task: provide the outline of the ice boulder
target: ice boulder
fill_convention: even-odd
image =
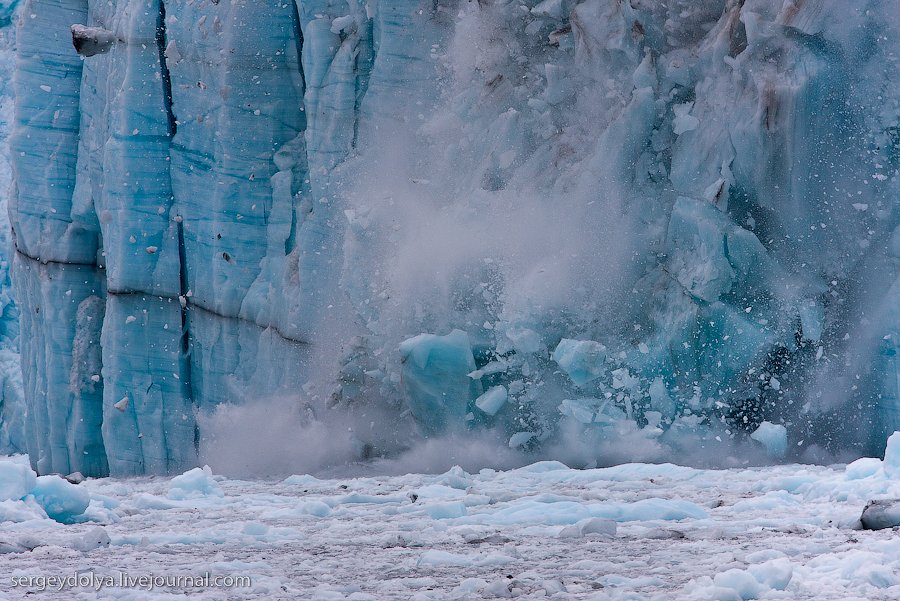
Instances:
[[[900,525],[900,499],[871,500],[865,507],[862,513],[860,520],[863,528],[869,530],[876,530],[892,528]]]
[[[73,547],[79,550],[86,552],[92,551],[96,549],[108,547],[111,543],[110,537],[104,528],[98,526],[91,529],[74,541]]]
[[[536,438],[536,433],[525,431],[514,433],[509,439],[508,444],[509,448],[515,448],[524,447],[531,441]]]
[[[856,480],[874,476],[882,472],[883,462],[876,458],[864,457],[854,461],[846,466],[845,471],[845,476],[847,480]]]
[[[103,53],[108,52],[115,41],[116,37],[114,33],[99,27],[88,27],[76,24],[71,26],[73,45],[76,51],[83,56],[88,57]]]
[[[400,345],[402,386],[411,412],[426,434],[434,434],[463,425],[470,402],[479,397],[482,391],[481,383],[467,376],[477,368],[468,334],[460,330],[454,330],[445,336],[422,334],[406,340]]]
[[[0,462],[0,501],[12,499],[20,499],[27,495],[36,486],[36,475],[29,465],[13,460],[4,460]]]
[[[786,428],[782,425],[778,425],[765,421],[749,436],[754,440],[760,443],[764,446],[769,457],[775,459],[780,459],[785,456],[787,448],[787,433]]]
[[[730,569],[716,575],[713,580],[715,587],[708,591],[712,598],[749,600],[767,596],[771,590],[781,591],[786,589],[793,577],[793,566],[787,558],[781,558],[750,566],[747,570],[735,569]]]
[[[209,466],[205,465],[201,468],[194,468],[176,477],[171,480],[168,495],[169,499],[178,500],[206,497],[221,497],[225,495],[216,481]]]
[[[64,523],[71,523],[79,520],[87,509],[91,500],[88,490],[71,483],[58,475],[38,476],[22,458],[14,457],[0,459],[0,504],[3,508],[0,512],[0,521],[23,521],[49,518]]]
[[[734,267],[729,260],[727,240],[727,231],[740,229],[729,223],[727,217],[710,204],[694,199],[682,197],[676,202],[669,225],[667,245],[670,250],[669,269],[675,279],[689,294],[702,301],[715,302],[723,294],[729,292],[736,277]]]
[[[558,538],[581,538],[593,534],[608,537],[615,537],[617,532],[617,525],[615,521],[609,519],[599,518],[588,518],[565,527],[558,534]]]
[[[584,341],[580,340],[562,339],[557,346],[552,355],[553,360],[565,371],[574,384],[581,386],[601,376],[605,372],[604,363],[606,356],[606,347],[598,342],[588,340]]]
[[[505,405],[508,399],[507,389],[503,385],[492,387],[476,399],[475,404],[481,411],[488,415],[493,416]]]
[[[83,515],[90,503],[90,495],[87,490],[71,483],[57,475],[37,476],[36,484],[31,493],[50,518],[63,523],[69,523],[75,521],[78,517]]]

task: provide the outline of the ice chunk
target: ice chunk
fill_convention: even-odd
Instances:
[[[669,225],[670,271],[688,292],[702,300],[710,302],[718,300],[722,295],[730,291],[736,276],[725,249],[726,238],[723,234],[728,227],[726,217],[708,203],[680,197],[677,202]]]
[[[883,463],[885,474],[892,478],[896,478],[900,477],[900,430],[890,435],[888,439],[885,451]]]
[[[450,567],[465,567],[498,566],[505,565],[514,561],[511,557],[497,553],[485,555],[466,555],[438,550],[429,550],[424,552],[417,562],[417,566]]]
[[[115,403],[114,403],[113,407],[123,413],[127,408],[129,403],[129,399],[126,394],[124,397]]]
[[[4,459],[0,459],[0,500],[15,499],[21,499],[35,487],[36,483],[36,475],[32,469],[26,464],[19,461]]]
[[[824,329],[825,310],[821,303],[810,300],[801,305],[799,311],[800,315],[802,332],[805,339],[816,341],[821,340]]]
[[[269,526],[265,524],[258,522],[246,522],[242,530],[243,533],[253,536],[265,536],[269,531]]]
[[[443,482],[452,489],[465,490],[473,484],[472,477],[467,473],[458,465],[453,467],[445,473],[441,475],[439,480]]]
[[[508,446],[511,448],[516,448],[524,446],[537,435],[533,432],[517,432],[511,436],[508,442]]]
[[[56,475],[38,476],[35,488],[31,492],[36,500],[44,509],[49,517],[57,521],[68,523],[80,517],[90,505],[90,494],[85,488],[75,485]]]
[[[500,579],[490,583],[481,590],[481,595],[485,598],[509,598],[519,596],[518,594],[514,594],[515,589],[512,584],[508,580]]]
[[[410,410],[425,432],[436,433],[462,427],[469,403],[481,394],[481,382],[469,378],[468,374],[475,370],[476,365],[468,335],[460,330],[453,330],[450,334],[443,336],[423,334],[407,340],[399,346],[402,364],[402,382]]]
[[[900,525],[900,499],[883,499],[870,501],[865,507],[860,518],[863,528],[870,530],[876,530],[892,528]]]
[[[765,447],[767,453],[771,458],[780,459],[785,456],[787,448],[787,430],[783,425],[773,424],[764,420],[760,425],[750,436]]]
[[[668,393],[663,378],[659,376],[654,379],[649,388],[649,393],[652,409],[668,419],[672,419],[676,415],[677,406]]]
[[[615,537],[617,530],[617,525],[615,521],[607,519],[597,518],[589,518],[565,527],[559,532],[558,537],[563,538],[580,538],[592,534],[600,535],[608,537]]]
[[[502,385],[498,385],[490,388],[476,399],[475,404],[479,409],[488,415],[493,416],[506,404],[508,396],[506,388]]]
[[[317,517],[325,517],[331,514],[331,507],[322,501],[312,500],[300,503],[297,508],[297,513],[304,515],[311,515]]]
[[[211,470],[208,465],[201,468],[194,468],[172,479],[169,486],[168,498],[175,500],[180,500],[201,497],[222,497],[224,494],[221,488],[214,478]]]
[[[468,374],[470,378],[477,379],[486,376],[505,372],[509,366],[506,361],[493,361],[483,366],[483,367]]]
[[[566,0],[543,0],[531,9],[531,13],[539,16],[550,17],[554,19],[562,19],[567,16],[571,4]]]
[[[879,473],[882,469],[882,461],[876,458],[866,458],[864,457],[850,463],[845,469],[845,475],[848,480],[854,480],[871,477]]]
[[[338,34],[350,29],[353,26],[355,26],[355,20],[353,16],[349,15],[343,15],[345,16],[338,17],[332,20],[332,24],[330,29],[331,33]]]
[[[745,570],[733,569],[717,574],[713,579],[714,584],[721,592],[723,596],[715,595],[715,598],[724,599],[729,597],[726,591],[742,600],[757,599],[771,590],[784,591],[793,578],[794,568],[790,561],[785,558],[781,558],[754,565]]]
[[[504,334],[507,339],[515,350],[521,353],[536,353],[542,351],[544,344],[540,333],[534,329],[519,324],[515,324],[506,328]]]
[[[751,574],[745,570],[735,569],[731,569],[718,574],[714,578],[715,585],[719,587],[732,590],[736,592],[740,599],[745,600],[755,599],[767,589]]]
[[[89,27],[79,24],[75,24],[71,26],[72,39],[76,52],[82,56],[89,57],[99,54],[109,52],[111,47],[116,41],[116,37],[114,33],[100,27]]]
[[[606,347],[598,342],[587,340],[562,339],[553,352],[552,357],[576,385],[581,386],[605,374]]]
[[[541,587],[545,590],[548,595],[554,595],[557,593],[567,593],[568,589],[566,587],[561,581],[557,580],[545,580],[541,583]]]
[[[676,135],[680,135],[686,132],[691,131],[697,128],[700,122],[698,118],[689,114],[694,104],[693,102],[673,105],[673,109],[675,116],[673,123],[673,130]]]
[[[612,371],[612,387],[617,390],[623,389],[628,390],[632,389],[640,383],[639,379],[632,374],[628,368],[620,368]]]
[[[106,530],[102,527],[97,526],[92,528],[75,541],[74,546],[77,549],[86,552],[94,551],[93,550],[110,546],[111,540]]]
[[[76,485],[84,482],[85,478],[82,473],[77,471],[65,476],[65,479],[69,482]]]
[[[785,558],[778,558],[748,567],[748,572],[752,574],[756,580],[765,586],[772,589],[781,591],[785,590],[790,583],[793,577],[793,565],[789,559]]]
[[[433,504],[426,507],[425,511],[432,519],[437,520],[450,519],[462,517],[467,514],[467,509],[464,503],[460,502],[446,503]]]

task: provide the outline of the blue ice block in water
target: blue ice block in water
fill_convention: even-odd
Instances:
[[[562,339],[553,352],[552,357],[567,374],[575,385],[583,385],[603,375],[606,370],[604,363],[606,359],[606,346],[594,341],[583,341],[568,339]]]
[[[36,480],[36,484],[31,493],[34,497],[36,502],[45,510],[50,518],[63,523],[70,523],[84,514],[90,503],[90,495],[87,489],[71,483],[57,475],[39,476]]]
[[[402,385],[405,391],[409,409],[427,435],[461,430],[465,425],[465,417],[471,404],[481,393],[481,383],[468,376],[476,367],[471,345],[467,334],[460,330],[454,330],[446,335],[422,334],[404,341],[400,346]]]

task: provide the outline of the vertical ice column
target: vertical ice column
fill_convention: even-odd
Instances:
[[[113,294],[145,293],[168,297],[178,296],[180,289],[180,272],[177,223],[171,211],[173,201],[169,168],[169,145],[173,133],[168,106],[168,83],[161,68],[162,36],[159,0],[118,0],[111,2],[93,0],[86,24],[115,40],[105,51],[85,57],[81,93],[81,133],[78,149],[78,171],[73,203],[97,216],[102,234],[104,260],[109,291]]]
[[[181,472],[195,464],[195,419],[186,380],[187,376],[182,345],[181,307],[177,299],[144,295],[111,295],[107,297],[106,315],[101,340],[104,358],[103,376],[104,386],[103,437],[108,451],[111,475]]]
[[[17,306],[14,302],[9,273],[12,260],[11,254],[12,248],[8,216],[8,195],[11,175],[8,162],[7,139],[13,119],[13,95],[11,82],[14,64],[15,30],[13,22],[18,0],[0,0],[0,452],[16,453],[25,451],[24,424],[25,409],[22,394],[21,366],[18,351],[19,319]]]
[[[17,251],[31,258],[42,261],[86,265],[95,265],[99,243],[97,230],[77,217],[73,209],[72,196],[74,188],[79,129],[79,100],[82,63],[72,44],[70,25],[85,21],[88,0],[28,0],[21,10],[29,17],[20,20],[17,36],[18,56],[13,88],[16,98],[16,123],[9,141],[16,187],[9,207]]]
[[[169,153],[173,124],[169,107],[170,90],[161,59],[164,47],[162,8],[159,0],[118,0],[114,2],[91,1],[87,18],[88,34],[111,41],[88,53],[84,60],[78,172],[73,202],[86,213],[94,214],[102,232],[104,265],[107,282],[106,310],[100,342],[102,351],[104,394],[102,431],[112,475],[180,472],[197,462],[194,447],[194,421],[182,338],[181,273],[178,221],[173,213]]]
[[[386,157],[393,154],[395,144],[403,146],[412,139],[413,133],[440,95],[437,85],[437,62],[434,52],[449,32],[438,3],[411,0],[371,3],[331,0],[297,1],[304,38],[303,65],[306,78],[307,139],[310,175],[310,211],[298,228],[297,246],[305,252],[299,266],[300,280],[342,278],[341,285],[357,303],[366,301],[367,285],[360,283],[370,274],[359,266],[369,263],[369,249],[360,244],[347,254],[343,228],[333,224],[345,222],[348,205],[344,197],[353,186],[333,186],[335,180],[359,178],[354,166],[345,167],[340,164],[355,152]],[[328,305],[318,288],[306,285],[297,295],[307,306]],[[344,273],[326,276],[341,267],[323,249],[343,256]],[[356,256],[356,248],[365,256]]]
[[[393,121],[417,123],[420,117],[439,96],[433,93],[426,93],[436,78],[436,63],[431,55],[432,49],[441,43],[449,28],[439,26],[444,16],[439,12],[445,9],[436,2],[417,0],[397,0],[378,3],[373,26],[374,52],[375,56],[365,101],[360,107],[369,127],[375,131],[380,126],[388,126]],[[413,97],[418,102],[410,102]]]
[[[26,425],[27,451],[35,468],[41,473],[80,471],[92,475],[107,475],[106,455],[100,433],[103,385],[99,377],[100,365],[89,346],[98,344],[98,332],[103,319],[103,298],[105,291],[93,265],[75,265],[52,262],[42,264],[17,252],[13,265],[13,277],[21,313],[21,327],[26,334],[21,338],[22,365],[27,416]]]
[[[304,40],[302,59],[306,85],[305,106],[308,121],[307,142],[313,181],[326,180],[328,171],[347,157],[356,141],[360,102],[367,89],[373,55],[371,23],[364,6],[356,1],[315,0],[311,1],[297,0],[298,12]]]
[[[198,374],[192,396],[197,405],[239,400],[252,389],[253,395],[273,394],[287,380],[298,389],[306,350],[296,337],[297,321],[286,323],[266,304],[284,299],[268,295],[290,278],[291,267],[285,259],[295,218],[295,196],[306,173],[302,135],[306,122],[302,107],[303,81],[299,61],[300,34],[294,4],[239,0],[229,3],[165,3],[175,15],[166,18],[165,60],[171,75],[172,109],[178,125],[171,152],[172,183],[178,216],[183,219],[184,272],[191,344],[191,372]],[[231,360],[252,352],[259,371],[250,375]]]
[[[18,57],[13,89],[16,97],[15,125],[10,140],[14,185],[9,209],[16,251],[13,274],[19,306],[28,314],[21,317],[26,336],[22,336],[23,374],[28,417],[26,426],[27,448],[34,466],[42,473],[78,470],[91,475],[104,475],[107,470],[104,448],[99,433],[102,384],[91,379],[95,367],[87,354],[75,350],[76,340],[89,340],[102,319],[102,304],[90,299],[104,295],[103,282],[96,265],[100,243],[95,221],[73,204],[79,129],[79,98],[82,64],[72,45],[70,26],[86,19],[87,0],[30,0],[24,3],[17,33]]]
[[[296,137],[302,124],[301,103],[295,79],[299,76],[291,5],[263,6],[241,1],[227,4],[199,3],[180,7],[178,18],[168,18],[166,61],[171,74],[173,109],[178,124],[172,150],[172,183],[179,213],[183,217],[188,284],[192,292],[191,303],[225,317],[237,317],[247,289],[257,274],[265,246],[267,220],[272,210],[272,186],[270,179],[277,171],[273,155],[282,145]]]
[[[15,60],[15,29],[12,20],[18,0],[0,2],[0,348],[16,348],[19,331],[17,310],[13,300],[9,277],[11,242],[8,211],[8,201],[11,175],[9,165],[6,145],[13,119],[13,91],[11,82]]]

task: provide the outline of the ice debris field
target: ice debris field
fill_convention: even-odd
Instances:
[[[189,593],[193,599],[478,599],[487,598],[629,600],[715,600],[784,599],[884,601],[900,598],[900,539],[891,527],[900,524],[900,505],[887,504],[863,530],[860,519],[870,499],[900,499],[900,433],[892,439],[886,460],[863,458],[845,466],[790,465],[707,471],[668,464],[626,464],[603,469],[573,470],[558,462],[544,461],[514,470],[467,473],[458,466],[440,475],[371,476],[324,479],[302,474],[270,482],[227,479],[199,467],[173,478],[89,479],[75,485],[57,476],[37,477],[20,457],[0,460],[0,574],[0,598],[17,599],[39,591],[10,584],[30,576],[94,575],[95,583],[127,573],[130,577],[202,573],[251,579],[244,587],[224,588],[66,588],[65,599],[175,599]]]

